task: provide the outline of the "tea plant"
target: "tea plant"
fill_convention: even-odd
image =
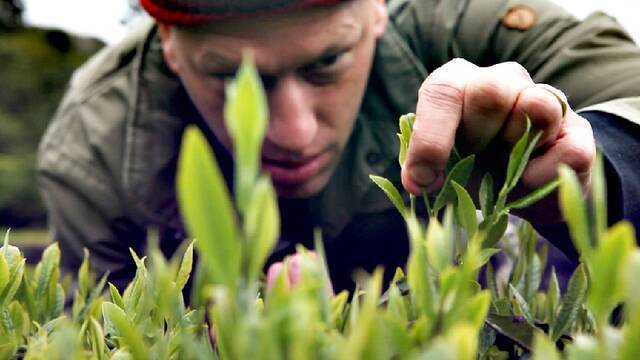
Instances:
[[[383,284],[381,268],[370,274],[358,274],[356,292],[332,294],[320,234],[316,232],[315,257],[300,246],[300,280],[298,286],[290,286],[286,265],[269,287],[264,286],[262,271],[281,231],[276,195],[268,176],[260,172],[259,153],[267,122],[266,97],[251,62],[246,59],[228,92],[225,114],[236,161],[233,197],[227,188],[210,146],[196,127],[186,128],[179,164],[178,195],[185,224],[194,239],[168,261],[159,250],[155,231],[150,231],[146,258],[130,251],[136,266],[136,276],[123,292],[107,282],[108,273],[97,279],[90,270],[90,256],[88,252],[75,278],[59,274],[60,251],[55,243],[46,249],[38,266],[29,269],[19,249],[8,244],[8,232],[0,252],[0,358],[15,359],[255,359],[360,359],[498,359],[521,356],[548,359],[608,358],[631,359],[640,352],[640,282],[633,277],[640,269],[640,254],[631,225],[625,221],[607,229],[605,189],[602,159],[598,162],[587,201],[574,174],[567,167],[560,170],[560,179],[516,201],[510,197],[539,138],[529,126],[511,151],[502,186],[495,191],[492,175],[483,176],[477,198],[482,216],[479,220],[473,199],[466,187],[474,169],[475,155],[461,158],[457,151],[452,154],[444,185],[435,196],[422,196],[426,213],[419,212],[415,196],[405,197],[388,179],[372,176],[373,181],[384,190],[407,223],[411,252],[405,269],[398,269],[391,284]],[[562,295],[554,270],[546,290],[539,289],[547,259],[547,247],[537,248],[537,236],[531,224],[520,222],[515,243],[503,240],[510,210],[524,208],[550,194],[559,187],[561,207],[582,260]],[[404,162],[415,116],[400,117],[400,165]],[[506,276],[497,276],[490,259],[501,252],[514,264]],[[191,306],[185,303],[183,294],[192,280]],[[478,283],[483,266],[483,285]]]

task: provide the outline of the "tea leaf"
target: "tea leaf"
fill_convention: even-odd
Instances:
[[[479,265],[482,266],[486,264],[493,256],[501,252],[503,250],[496,248],[485,248],[480,251],[480,256]]]
[[[336,296],[331,299],[331,305],[330,303],[331,311],[331,322],[336,329],[342,329],[344,325],[345,321],[345,315],[348,302],[349,294],[347,291],[342,291]]]
[[[105,349],[104,336],[102,328],[98,322],[92,317],[88,321],[89,327],[89,331],[90,335],[89,339],[94,355],[96,355],[98,359],[102,359],[105,353]]]
[[[404,299],[402,296],[400,291],[397,286],[392,286],[389,288],[388,295],[387,312],[390,316],[392,318],[399,322],[404,324],[408,323],[409,319],[409,315],[407,307]]]
[[[208,143],[200,131],[194,126],[190,126],[185,130],[179,162],[178,183],[178,197],[182,214],[189,231],[197,240],[196,246],[200,249],[199,254],[215,281],[233,287],[237,280],[240,269],[240,243],[235,220],[234,211],[225,183]]]
[[[408,113],[407,115],[404,115],[400,116],[399,123],[400,134],[402,138],[407,146],[409,144],[413,129],[411,128],[413,127],[412,118],[415,119],[415,116],[411,117]]]
[[[378,176],[373,175],[369,175],[370,179],[379,187],[383,190],[389,199],[404,218],[407,218],[408,213],[401,195],[395,186],[388,179]]]
[[[462,227],[466,231],[469,238],[473,237],[478,228],[476,209],[472,199],[465,189],[452,179],[451,183],[457,195],[457,204],[456,208],[457,218]]]
[[[400,166],[402,167],[406,159],[407,153],[408,145],[405,141],[405,140],[401,134],[397,134],[400,143],[400,147],[398,159]]]
[[[552,267],[548,288],[546,295],[545,305],[546,311],[546,316],[547,322],[551,324],[554,320],[556,315],[559,303],[560,294],[560,290],[559,285],[556,274],[555,267]]]
[[[492,299],[495,301],[500,299],[500,294],[498,291],[498,287],[496,281],[496,277],[494,269],[492,263],[488,262],[485,271],[485,281],[487,289],[491,291]]]
[[[625,298],[627,310],[626,313],[640,313],[640,281],[638,281],[637,274],[640,274],[640,249],[636,248],[629,256],[627,267],[622,273],[623,277],[626,298]]]
[[[0,294],[4,289],[7,284],[8,284],[10,277],[9,267],[4,255],[0,253]]]
[[[428,225],[426,237],[427,259],[434,270],[438,273],[443,271],[446,267],[450,265],[453,254],[453,244],[447,236],[444,229],[437,219],[433,218]]]
[[[515,163],[515,169],[513,173],[510,172],[508,167],[507,176],[509,179],[509,191],[514,188],[522,175],[528,163],[530,157],[535,147],[543,133],[539,130],[528,143],[524,151],[520,157]],[[522,138],[528,140],[528,136]],[[511,160],[510,158],[509,166],[511,166]],[[527,120],[529,123],[530,121],[528,118]]]
[[[39,264],[36,276],[37,280],[37,284],[35,296],[36,300],[40,302],[41,306],[46,306],[52,303],[50,297],[45,294],[50,292],[50,287],[56,283],[58,271],[57,270],[60,258],[60,252],[57,243],[54,243],[46,248],[43,253],[41,263]],[[45,309],[41,307],[40,310],[44,311]]]
[[[493,185],[493,179],[490,173],[486,173],[483,177],[480,187],[479,194],[479,198],[482,214],[485,219],[489,217],[492,213],[495,205],[495,197]]]
[[[490,248],[495,246],[502,238],[506,230],[508,225],[509,219],[507,214],[502,214],[494,223],[490,223],[491,219],[485,219],[480,227],[486,235],[482,243],[482,248]],[[484,226],[484,224],[488,224]]]
[[[146,359],[148,358],[143,339],[141,334],[126,317],[126,315],[122,309],[114,304],[109,302],[104,302],[102,308],[106,328],[115,331],[112,335],[117,336],[118,338],[131,354],[134,359]]]
[[[475,155],[471,155],[459,161],[451,170],[447,175],[442,188],[436,197],[436,199],[432,209],[434,215],[447,204],[455,201],[456,197],[455,191],[450,182],[454,181],[460,185],[465,186],[472,172],[475,160]]]
[[[4,289],[0,294],[0,308],[6,307],[11,301],[20,287],[20,285],[22,282],[22,276],[24,273],[24,269],[26,260],[22,259],[11,273],[11,276]]]
[[[184,253],[179,270],[178,271],[175,282],[177,291],[182,291],[187,283],[191,274],[193,266],[193,246],[195,241],[192,241],[187,248]]]
[[[267,257],[272,251],[278,239],[280,231],[280,216],[275,192],[272,185],[267,177],[261,177],[255,185],[254,191],[251,202],[248,206],[244,224],[248,242],[246,250],[249,258],[247,272],[250,282],[257,278],[262,270]]]
[[[590,260],[593,249],[591,237],[589,230],[589,223],[586,206],[580,184],[574,172],[567,165],[561,165],[558,170],[560,177],[560,187],[559,191],[560,205],[563,215],[568,225],[571,235],[573,241],[580,254]]]
[[[431,319],[435,317],[436,311],[436,304],[439,302],[432,272],[428,262],[425,243],[421,227],[418,221],[415,217],[411,216],[407,223],[409,234],[411,249],[407,266],[407,281],[412,291],[411,295],[415,300],[416,307],[419,313],[425,314],[427,318]]]
[[[125,305],[121,296],[117,288],[111,283],[109,283],[109,288],[112,301],[112,302],[118,306],[123,309],[125,308]]]
[[[533,359],[546,360],[561,360],[560,355],[557,350],[554,343],[552,343],[542,332],[537,332],[534,337]]]
[[[635,234],[633,226],[628,222],[624,221],[614,225],[605,235],[602,239],[594,255],[593,264],[590,268],[591,281],[590,284],[591,287],[587,301],[590,306],[597,321],[601,323],[604,323],[613,309],[619,302],[623,300],[624,294],[623,271],[626,266],[628,257],[632,252],[635,246]]]
[[[234,81],[227,89],[224,109],[225,123],[234,145],[235,171],[235,179],[234,183],[236,195],[236,202],[241,213],[245,213],[250,201],[252,190],[260,168],[260,158],[262,141],[267,128],[268,112],[265,92],[258,73],[254,65],[252,56],[245,54],[241,65]]]
[[[640,342],[637,340],[640,339],[640,312],[637,311],[629,314],[629,320],[624,330],[624,334],[622,343],[620,349],[620,353],[617,359],[628,360],[636,360],[640,351]]]
[[[513,209],[523,209],[529,207],[550,194],[554,191],[559,187],[560,181],[557,179],[551,181],[543,186],[523,197],[510,203],[505,206],[505,212]]]
[[[450,322],[449,324],[445,324],[445,328],[452,328],[454,324],[458,324],[465,323],[471,325],[473,329],[479,332],[487,315],[491,301],[491,295],[489,291],[481,291],[473,296],[456,309],[455,310],[456,316],[445,320],[445,322]]]
[[[584,265],[581,264],[574,272],[569,282],[566,293],[562,298],[562,302],[559,309],[558,314],[551,323],[549,336],[552,341],[557,341],[563,334],[567,332],[576,320],[579,310],[585,299],[588,285],[587,278],[584,268]]]
[[[528,303],[513,285],[509,283],[509,290],[511,295],[515,300],[518,307],[519,311],[527,322],[532,325],[535,325],[535,320],[532,315],[530,311]]]

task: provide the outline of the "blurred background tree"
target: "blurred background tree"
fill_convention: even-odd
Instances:
[[[72,72],[92,54],[101,47],[102,43],[92,39],[74,37],[58,30],[47,30],[25,27],[21,19],[23,8],[21,0],[0,0],[0,111],[0,227],[40,227],[45,225],[45,213],[36,188],[34,174],[37,145],[62,96],[63,92]]]
[[[0,31],[5,30],[14,29],[18,27],[22,24],[22,14],[24,10],[24,7],[21,0],[2,0],[0,3]]]

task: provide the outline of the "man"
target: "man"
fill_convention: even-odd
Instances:
[[[141,4],[158,24],[140,29],[117,46],[104,50],[79,71],[40,147],[39,176],[42,193],[49,209],[53,239],[60,241],[64,262],[72,268],[80,263],[83,246],[89,248],[97,271],[111,270],[113,281],[126,281],[133,273],[127,247],[142,251],[148,226],[160,228],[162,248],[170,254],[185,237],[175,199],[175,168],[182,131],[188,123],[197,123],[206,134],[231,187],[231,144],[222,119],[225,83],[233,74],[247,48],[253,53],[268,94],[270,122],[262,152],[263,169],[270,173],[279,196],[283,222],[282,236],[270,261],[277,261],[293,251],[296,243],[310,245],[313,227],[322,227],[335,290],[352,287],[351,274],[356,267],[370,270],[381,263],[390,271],[405,264],[408,248],[404,223],[381,192],[368,180],[368,173],[384,175],[416,194],[423,188],[432,191],[442,184],[444,166],[455,140],[464,152],[484,151],[488,168],[498,163],[522,131],[527,113],[535,127],[544,130],[542,142],[523,177],[520,191],[530,191],[554,178],[558,163],[566,163],[577,172],[584,187],[588,185],[597,141],[606,157],[611,219],[631,218],[637,224],[640,189],[637,148],[639,144],[640,96],[640,51],[613,19],[599,13],[581,22],[546,0],[512,1],[412,0],[324,0],[236,1],[142,0]],[[575,256],[556,206],[547,201],[521,214],[569,254]],[[399,114],[416,111],[417,118],[407,160],[400,177],[395,134]]]

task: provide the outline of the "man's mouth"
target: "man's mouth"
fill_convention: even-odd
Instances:
[[[262,168],[270,174],[274,183],[279,183],[283,185],[300,185],[307,182],[317,175],[326,165],[330,159],[330,152],[326,151],[297,160],[272,159],[265,157],[262,158]]]

